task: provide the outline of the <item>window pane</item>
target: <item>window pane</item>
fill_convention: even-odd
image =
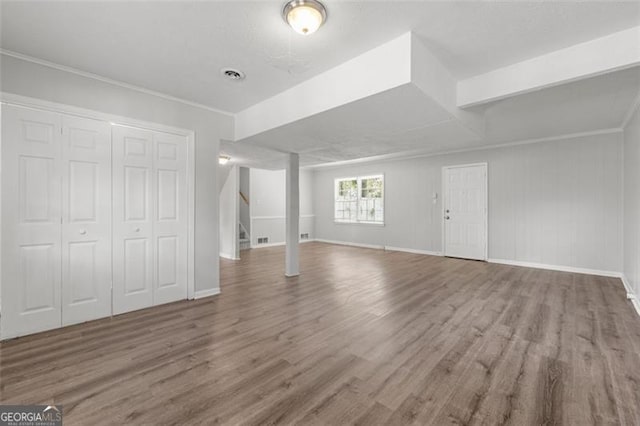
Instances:
[[[334,217],[336,220],[347,221],[356,221],[357,213],[358,183],[357,179],[345,179],[341,180],[337,180],[336,187],[336,198],[334,204]]]
[[[382,198],[382,191],[383,181],[381,177],[376,177],[372,178],[368,178],[362,179],[361,193],[361,197],[366,198]]]
[[[344,179],[336,180],[336,197],[334,205],[334,216],[336,220],[358,222],[358,221],[384,223],[383,182],[383,176],[371,177],[351,179]]]

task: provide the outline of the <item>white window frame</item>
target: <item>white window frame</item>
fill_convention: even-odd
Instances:
[[[386,218],[385,191],[385,175],[381,173],[379,174],[374,174],[359,176],[354,176],[335,178],[334,181],[334,205],[333,209],[334,213],[334,223],[339,224],[354,224],[365,225],[384,226]],[[360,209],[360,205],[362,197],[362,181],[370,178],[380,178],[382,181],[382,221],[367,221],[358,219]],[[340,181],[348,181],[351,180],[357,180],[357,187],[356,210],[355,220],[336,218],[336,202],[338,201],[339,185]]]

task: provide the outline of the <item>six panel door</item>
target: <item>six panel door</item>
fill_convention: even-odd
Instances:
[[[444,180],[445,184],[444,201],[445,244],[444,251],[446,256],[480,260],[486,260],[487,216],[487,184],[486,165],[470,165],[472,166],[449,167],[444,169]]]
[[[154,140],[155,166],[154,170],[157,195],[154,225],[155,247],[156,256],[154,304],[166,303],[187,298],[187,242],[188,236],[187,219],[187,184],[186,179],[187,145],[184,137],[170,134],[154,132]]]
[[[2,105],[2,265],[1,324],[3,337],[11,337],[61,327],[61,178],[62,174],[61,159],[61,118],[59,114],[11,106]]]
[[[111,315],[111,128],[109,123],[88,119],[64,116],[62,123],[62,153],[63,163],[62,196],[63,202],[62,231],[62,325],[68,325]]]
[[[112,129],[113,152],[113,313],[117,314],[148,307],[153,305],[153,214],[152,210],[155,206],[151,198],[155,192],[155,183],[153,177],[153,135],[150,131],[114,125]]]
[[[0,297],[1,310],[0,333],[3,338],[19,336],[187,298],[188,226],[187,163],[188,145],[185,137],[110,124],[106,122],[41,110],[2,104],[2,121],[2,263]]]

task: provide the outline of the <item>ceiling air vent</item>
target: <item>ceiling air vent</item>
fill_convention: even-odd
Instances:
[[[244,79],[245,78],[245,74],[241,71],[236,69],[230,68],[225,68],[221,69],[221,74],[226,78],[233,81],[239,81]]]

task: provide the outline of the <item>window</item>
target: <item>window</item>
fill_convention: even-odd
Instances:
[[[366,223],[384,224],[384,177],[381,175],[359,177],[335,179],[335,189],[334,220],[337,222]]]

